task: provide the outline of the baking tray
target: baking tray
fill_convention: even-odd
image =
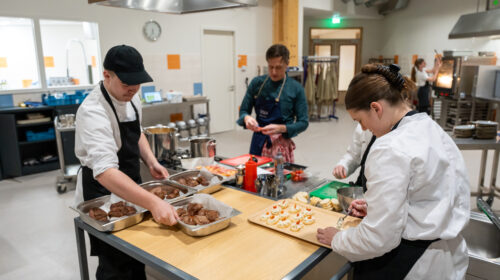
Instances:
[[[216,177],[218,178],[220,182],[215,184],[211,184],[207,186],[205,186],[199,185],[195,187],[190,187],[196,189],[197,193],[205,193],[209,194],[217,191],[221,189],[222,187],[223,178],[222,176],[213,174],[208,172],[204,173],[198,170],[187,170],[189,171],[185,171],[177,173],[168,177],[168,182],[173,184],[176,185],[184,187],[189,187],[181,184],[176,181],[175,179],[183,177],[197,177],[201,172],[203,176],[204,175],[208,173],[212,176]],[[209,179],[211,178],[207,178],[205,175],[205,178]]]
[[[211,196],[207,194],[200,194],[203,196],[207,196],[207,199],[214,200],[218,203],[223,204],[224,206],[232,208],[230,215],[209,224],[203,225],[197,225],[195,226],[186,224],[181,221],[177,221],[177,226],[181,228],[182,231],[188,235],[198,237],[205,236],[219,231],[224,229],[228,227],[231,221],[231,218],[240,214],[241,212],[219,201]],[[190,203],[195,197],[190,197],[175,203],[173,205],[176,209],[184,206]],[[215,209],[206,208],[210,210],[214,210]]]
[[[174,184],[174,183],[170,181],[164,180],[157,181],[153,180],[154,181],[150,181],[140,184],[140,186],[149,191],[154,188],[160,186],[166,186],[175,188],[179,190],[180,192],[178,197],[171,199],[169,199],[165,198],[164,200],[170,203],[176,202],[177,201],[182,200],[186,197],[196,193],[198,192],[198,190],[192,187],[186,186],[184,186],[180,184]]]
[[[124,216],[112,221],[107,222],[103,222],[95,220],[88,215],[91,208],[96,207],[100,207],[109,201],[112,195],[106,195],[101,197],[79,203],[76,208],[70,207],[74,210],[80,214],[80,218],[85,222],[97,230],[103,232],[107,232],[118,231],[131,226],[139,223],[143,220],[144,214],[147,210],[146,209],[138,210],[137,213],[129,216]]]

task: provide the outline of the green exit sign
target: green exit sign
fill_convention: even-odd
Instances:
[[[488,0],[489,2],[489,7],[488,5],[489,10],[498,9],[500,8],[500,0]]]

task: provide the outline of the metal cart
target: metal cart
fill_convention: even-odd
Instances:
[[[77,184],[67,184],[72,182],[76,182],[77,175],[80,168],[80,164],[74,153],[74,136],[75,130],[74,121],[69,124],[62,124],[58,115],[54,119],[54,123],[57,146],[61,171],[61,175],[56,178],[56,191],[61,194],[69,190],[74,190]],[[68,185],[71,185],[70,189],[68,189]]]

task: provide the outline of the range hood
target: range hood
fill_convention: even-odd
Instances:
[[[500,9],[495,9],[487,11],[469,14],[462,15],[457,22],[449,34],[449,39],[453,39],[474,37],[489,36],[500,35]]]
[[[94,4],[117,7],[134,9],[157,12],[179,14],[199,12],[220,9],[242,7],[253,6],[257,6],[257,0],[88,0],[88,4]]]

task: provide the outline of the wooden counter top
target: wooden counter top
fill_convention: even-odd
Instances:
[[[139,224],[112,234],[127,242],[195,277],[202,279],[280,279],[291,271],[317,250],[319,246],[286,235],[251,223],[247,220],[248,216],[274,203],[272,200],[228,188],[223,189],[211,195],[217,199],[239,210],[242,214],[232,218],[230,226],[222,231],[203,237],[192,237],[185,234],[176,227],[160,226],[150,218]]]

